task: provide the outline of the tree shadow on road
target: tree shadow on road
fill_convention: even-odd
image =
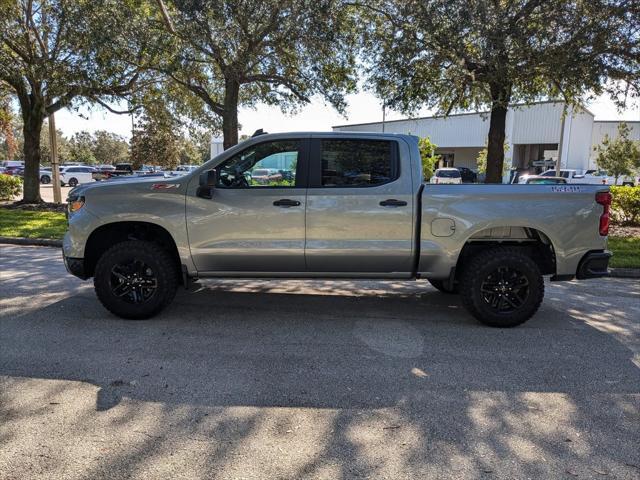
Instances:
[[[640,371],[633,361],[633,352],[617,338],[553,304],[543,306],[538,316],[518,329],[500,330],[479,326],[461,307],[458,298],[402,282],[224,281],[207,284],[194,292],[180,292],[173,306],[155,320],[129,323],[108,315],[91,299],[92,293],[80,293],[35,311],[0,318],[0,376],[8,377],[11,388],[0,391],[0,405],[7,423],[15,424],[26,417],[48,419],[51,406],[15,404],[22,389],[33,388],[31,379],[72,380],[83,387],[54,383],[38,397],[40,402],[63,395],[65,388],[95,388],[95,405],[79,412],[75,427],[84,438],[95,421],[111,432],[139,432],[136,441],[87,466],[81,476],[94,479],[115,472],[121,477],[142,473],[153,477],[154,462],[191,459],[194,477],[223,478],[238,475],[256,462],[265,469],[254,478],[407,478],[558,477],[558,472],[592,478],[600,471],[625,479],[637,474],[638,402]],[[584,307],[599,300],[587,292],[574,309],[589,316]],[[626,316],[618,324],[621,330],[635,328],[638,321]],[[6,445],[18,440],[0,427],[0,442]]]

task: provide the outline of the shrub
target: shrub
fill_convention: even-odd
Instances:
[[[435,154],[437,146],[430,141],[429,137],[419,139],[419,148],[422,164],[424,181],[428,181],[433,174],[435,165],[439,162],[440,156]]]
[[[624,186],[611,186],[612,200],[611,218],[614,223],[625,225],[636,225],[640,224],[640,187]]]
[[[16,196],[20,194],[22,189],[22,180],[18,177],[2,174],[0,174],[0,200],[12,200]]]

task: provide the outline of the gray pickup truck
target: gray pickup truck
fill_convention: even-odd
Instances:
[[[373,279],[426,279],[442,293],[460,293],[464,305],[473,316],[490,326],[511,327],[526,321],[537,311],[544,297],[544,275],[555,281],[606,276],[610,252],[606,251],[611,196],[606,186],[584,185],[436,185],[424,184],[417,138],[406,135],[353,133],[293,133],[254,136],[182,177],[85,184],[70,192],[68,210],[69,229],[62,244],[67,271],[83,279],[93,277],[98,300],[115,315],[130,319],[150,318],[171,303],[179,284],[187,285],[193,279],[211,277]],[[268,169],[275,174],[252,179],[252,171]]]

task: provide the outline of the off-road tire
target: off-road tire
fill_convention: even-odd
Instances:
[[[458,283],[454,284],[453,288],[449,288],[445,286],[445,281],[442,280],[428,279],[429,283],[435,288],[441,292],[447,294],[459,294],[459,287]]]
[[[157,244],[152,242],[135,240],[117,243],[102,254],[97,263],[94,274],[94,287],[99,300],[105,308],[117,316],[126,319],[137,320],[150,318],[157,314],[170,304],[175,296],[178,283],[178,273],[175,262],[166,250]],[[116,295],[113,291],[112,284],[112,269],[117,265],[132,260],[139,260],[150,267],[155,275],[157,284],[155,292],[146,300],[140,303],[129,303]]]
[[[482,323],[489,326],[505,328],[514,327],[523,323],[533,316],[539,308],[544,296],[544,280],[536,263],[521,248],[497,247],[480,252],[474,256],[465,267],[461,275],[460,288],[462,302],[465,308],[477,319]],[[486,281],[494,279],[495,273],[500,269],[506,269],[520,273],[527,282],[528,293],[519,307],[509,312],[501,312],[492,307],[486,294]],[[485,284],[484,293],[481,287]]]

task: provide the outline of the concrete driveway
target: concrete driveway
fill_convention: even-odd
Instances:
[[[156,320],[132,322],[116,319],[100,307],[90,285],[65,274],[58,249],[0,245],[0,479],[196,478],[263,479],[326,478],[450,479],[599,478],[636,479],[640,478],[640,284],[634,280],[611,279],[579,283],[547,284],[547,299],[536,317],[518,329],[500,330],[480,326],[462,308],[457,296],[442,295],[422,282],[219,281],[203,283],[195,292],[180,291],[173,305]]]

